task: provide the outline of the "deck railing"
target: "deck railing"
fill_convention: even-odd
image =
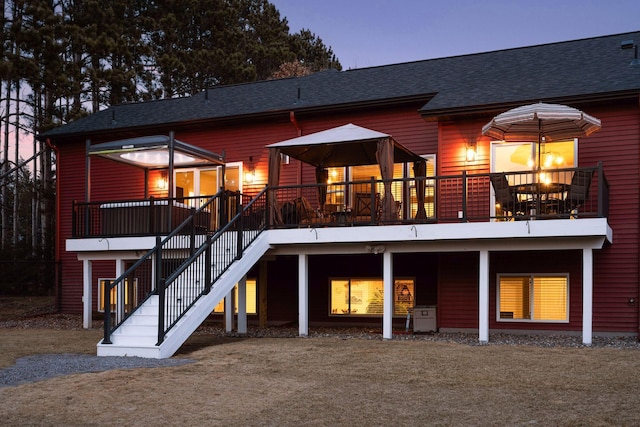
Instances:
[[[277,206],[271,211],[279,213],[281,220],[274,215],[272,227],[363,225],[379,225],[405,223],[431,223],[472,222],[529,219],[572,219],[590,217],[607,217],[609,205],[609,187],[600,163],[597,167],[557,169],[546,171],[523,171],[519,172],[468,174],[464,172],[457,175],[396,179],[389,181],[377,180],[305,185],[283,186],[271,189],[276,195],[270,199],[277,201]],[[504,188],[496,187],[499,183],[504,183]]]
[[[378,225],[405,223],[426,223],[475,222],[520,219],[568,219],[609,216],[609,187],[601,164],[595,167],[516,172],[444,175],[422,178],[406,178],[387,181],[374,180],[282,186],[269,189],[269,200],[277,204],[266,211],[270,214],[269,227],[275,228],[309,226]],[[73,238],[159,235],[166,236],[188,217],[193,217],[190,227],[183,228],[181,233],[201,235],[224,226],[235,213],[235,193],[228,193],[225,202],[218,198],[205,209],[195,209],[204,203],[205,198],[158,199],[79,203],[73,203]],[[495,188],[502,182],[506,188]],[[245,200],[251,196],[241,195]]]

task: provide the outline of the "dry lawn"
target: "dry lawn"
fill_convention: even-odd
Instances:
[[[640,404],[640,355],[639,350],[595,348],[545,348],[502,345],[474,346],[423,341],[379,340],[324,338],[219,338],[197,334],[190,339],[176,356],[196,359],[195,363],[178,367],[108,371],[71,375],[13,387],[0,388],[0,424],[8,426],[172,425],[197,426],[452,425],[538,425],[542,426],[613,425],[638,425],[640,421],[636,411]],[[18,357],[28,354],[62,352],[93,353],[101,331],[0,328],[0,366],[8,366]]]

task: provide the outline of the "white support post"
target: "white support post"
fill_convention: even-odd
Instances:
[[[383,295],[384,299],[383,308],[383,339],[392,339],[393,335],[392,325],[394,304],[393,293],[393,276],[392,253],[385,251],[383,254]]]
[[[583,305],[582,328],[582,343],[589,346],[592,344],[592,332],[593,310],[593,254],[592,249],[586,247],[583,251]]]
[[[238,314],[237,325],[238,333],[243,334],[247,334],[247,319],[246,300],[247,296],[246,287],[247,278],[246,275],[238,282]]]
[[[298,279],[299,297],[298,301],[299,321],[299,336],[308,336],[308,260],[308,255],[304,254],[299,254],[298,259]]]
[[[479,284],[479,343],[488,343],[489,339],[489,254],[487,250],[482,250],[479,254],[479,274],[478,278]]]
[[[234,325],[234,306],[233,302],[234,288],[227,294],[227,295],[224,299],[225,327],[225,331],[230,333],[233,329]]]
[[[92,325],[92,298],[93,294],[92,277],[92,260],[83,260],[83,328],[87,329],[91,329]]]

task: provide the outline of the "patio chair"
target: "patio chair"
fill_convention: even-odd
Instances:
[[[501,173],[490,174],[490,179],[495,191],[495,198],[496,206],[499,206],[503,213],[501,216],[505,217],[508,216],[514,216],[523,213],[526,209],[526,203],[520,202],[514,190],[509,185],[506,175]]]
[[[376,215],[379,215],[380,205],[379,201],[381,196],[377,192],[372,200],[372,193],[355,193],[355,212],[356,220],[361,221],[359,222],[365,221],[369,222],[378,219],[371,216],[375,212]]]
[[[301,224],[320,223],[325,222],[322,214],[313,209],[311,205],[307,199],[303,196],[294,199],[294,202],[299,219]]]
[[[566,198],[563,202],[564,208],[564,213],[570,213],[583,206],[588,197],[592,180],[593,171],[576,170],[572,178]]]

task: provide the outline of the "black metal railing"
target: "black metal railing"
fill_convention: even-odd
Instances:
[[[355,225],[378,225],[404,223],[437,223],[523,219],[558,219],[594,217],[604,217],[608,216],[609,196],[609,187],[601,164],[595,167],[497,173],[468,174],[464,172],[457,175],[396,179],[388,181],[376,180],[305,185],[285,186],[270,189],[274,194],[271,198],[277,205],[270,211],[274,213],[271,226],[275,228],[282,227]]]
[[[126,200],[94,202],[73,202],[73,220],[72,237],[114,237],[135,236],[166,235],[173,231],[188,218],[192,217],[191,225],[197,233],[202,234],[215,225],[220,218],[214,214],[220,210],[218,199],[213,203],[209,204],[207,208],[198,210],[211,196],[204,197],[170,198],[151,198],[143,200]],[[183,233],[189,233],[193,230],[184,228]]]
[[[423,178],[408,178],[388,180],[374,180],[283,186],[269,188],[271,208],[265,210],[270,214],[269,227],[278,228],[309,226],[378,225],[405,223],[439,223],[520,219],[572,219],[590,217],[607,217],[609,208],[609,186],[601,164],[595,167],[497,173],[442,175]],[[223,227],[236,213],[235,193],[227,192],[223,202],[222,195],[203,209],[195,209],[206,201],[201,198],[145,200],[73,203],[73,238],[157,235],[167,235],[188,217],[192,218],[189,227],[181,228],[180,234],[202,234]],[[248,195],[238,195],[247,203]]]
[[[152,295],[157,294],[159,299],[158,318],[158,345],[163,342],[165,335],[202,295],[208,293],[212,285],[233,262],[241,257],[245,250],[264,229],[267,223],[266,188],[252,200],[238,192],[220,192],[205,202],[164,238],[156,236],[156,245],[116,280],[106,282],[103,295],[105,315],[103,344],[111,344],[111,334]],[[201,233],[196,233],[199,214],[206,212],[221,212],[218,221]],[[139,293],[144,294],[134,303],[125,300],[132,283],[136,284]],[[120,299],[114,304],[111,299],[115,297]],[[130,312],[125,312],[125,307],[131,307]],[[229,221],[226,215],[234,215]]]

